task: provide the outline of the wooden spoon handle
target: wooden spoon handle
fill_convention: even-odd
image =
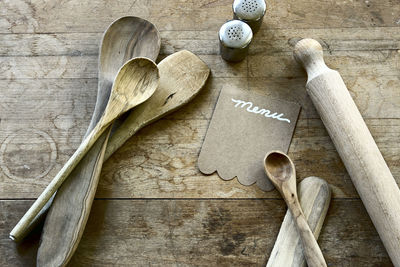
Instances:
[[[297,229],[302,241],[304,253],[309,267],[318,267],[327,266],[325,260],[318,244],[313,234],[303,213],[298,201],[288,201],[287,204],[289,208],[296,223]]]
[[[38,198],[13,229],[10,234],[10,238],[14,240],[20,240],[22,236],[26,233],[26,230],[35,218],[40,212],[49,200],[76,166],[79,162],[85,155],[99,137],[99,136],[108,128],[101,123],[99,123],[93,130],[84,140],[73,155],[67,162],[55,177],[45,189]]]
[[[309,225],[316,239],[318,239],[320,232],[328,210],[331,198],[331,189],[326,181],[317,177],[307,177],[298,184],[298,195],[301,207]],[[293,217],[290,211],[288,209],[283,221],[272,251],[268,260],[267,267],[306,267],[306,261],[302,247],[302,242],[297,230]]]

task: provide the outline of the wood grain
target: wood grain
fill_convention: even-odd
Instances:
[[[84,79],[97,78],[97,56],[49,56],[27,57],[13,57],[5,56],[0,58],[0,62],[3,71],[0,74],[0,80],[5,79],[30,79],[37,78],[41,79],[70,78],[79,78]],[[271,78],[295,78],[304,77],[304,72],[301,67],[293,63],[293,59],[290,52],[278,53],[272,55],[264,54],[250,55],[247,60],[234,64],[230,64],[226,62],[218,55],[202,55],[198,56],[213,70],[214,77],[230,78],[241,77],[246,78],[248,70],[248,76],[256,78],[262,77]],[[326,57],[326,63],[349,76],[396,76],[400,69],[398,62],[400,58],[400,54],[395,50],[386,50],[382,51],[336,51]],[[274,68],[264,68],[264,62],[270,62],[274,64]]]
[[[271,29],[268,27],[263,27],[257,34],[257,38],[252,39],[252,44],[249,51],[250,55],[257,54],[272,55],[278,52],[291,52],[293,48],[294,43],[299,40],[302,36],[313,36],[319,40],[325,49],[331,53],[338,51],[375,51],[396,50],[400,49],[400,33],[396,27],[358,28],[354,27],[350,28],[334,28],[306,29],[302,28],[286,29]],[[74,32],[52,33],[32,33],[16,34],[10,33],[0,34],[0,41],[2,45],[0,48],[0,56],[84,56],[97,55],[99,49],[99,45],[104,29],[101,29],[97,32]],[[186,49],[198,55],[217,55],[219,52],[218,41],[215,37],[215,31],[209,30],[203,30],[199,31],[191,30],[180,31],[174,30],[164,30],[159,33],[163,41],[163,46],[160,54],[167,55]]]
[[[133,200],[95,200],[92,208],[92,212],[80,244],[74,256],[71,260],[70,266],[101,266],[146,265],[150,262],[156,266],[174,266],[178,265],[195,266],[265,266],[275,241],[286,210],[285,201],[274,199],[269,200],[251,199],[243,200],[215,199],[205,200],[195,199],[167,200],[163,199]],[[392,266],[373,226],[360,200],[356,199],[333,199],[319,238],[319,243],[330,266],[363,266],[367,267],[380,266]],[[2,255],[0,262],[1,266],[26,266],[33,265],[39,236],[37,233],[28,240],[18,245],[7,239],[1,239],[0,246]],[[7,234],[6,226],[13,225],[30,205],[32,201],[8,201],[2,200],[0,206],[1,225],[0,232],[2,236]]]
[[[73,146],[85,134],[80,124],[88,124],[94,105],[96,95],[97,79],[17,79],[15,80],[0,80],[1,89],[0,94],[2,99],[0,109],[4,115],[2,128],[0,134],[4,134],[8,127],[15,127],[18,119],[23,119],[25,124],[41,123],[41,127],[50,124],[62,139],[69,138]],[[300,103],[303,107],[299,119],[315,119],[319,117],[310,99],[301,84],[306,82],[305,76],[291,79],[283,78],[253,78],[248,81],[242,78],[221,78],[211,77],[208,81],[204,90],[194,100],[195,104],[191,104],[178,112],[173,114],[172,118],[182,120],[210,119],[220,90],[225,83],[229,82],[240,88],[244,88],[248,86],[250,90],[276,98],[283,98]],[[400,78],[396,76],[378,76],[357,77],[343,76],[345,81],[349,88],[351,94],[364,118],[385,118],[389,119],[400,118],[400,93],[397,89],[400,85]],[[66,132],[72,133],[65,137]],[[13,113],[13,107],[17,108]],[[32,109],[36,112],[28,112]]]
[[[304,89],[306,75],[300,66],[294,67],[291,51],[295,42],[304,36],[311,36],[322,42],[329,64],[340,70],[351,93],[398,184],[400,175],[399,156],[400,121],[399,40],[399,6],[394,0],[372,1],[269,1],[264,23],[250,47],[250,57],[240,64],[227,64],[218,57],[218,40],[214,37],[220,25],[232,16],[230,0],[182,1],[178,0],[158,1],[52,0],[46,1],[8,0],[0,2],[0,152],[0,199],[10,199],[7,217],[15,220],[0,220],[1,235],[0,244],[9,244],[6,235],[30,203],[13,199],[36,198],[43,189],[73,153],[83,137],[95,104],[98,47],[102,32],[116,18],[123,15],[136,15],[150,20],[161,30],[162,44],[160,59],[185,48],[199,55],[211,69],[211,77],[198,97],[186,106],[162,120],[141,130],[105,163],[96,196],[105,200],[95,202],[96,215],[105,202],[118,213],[123,203],[129,203],[125,210],[127,214],[139,214],[147,205],[165,207],[167,203],[216,201],[234,198],[242,206],[251,206],[250,198],[263,198],[263,203],[279,204],[267,211],[265,216],[281,216],[273,223],[253,222],[263,226],[252,233],[253,240],[259,238],[262,231],[268,232],[269,242],[262,252],[245,256],[239,252],[232,256],[218,256],[215,252],[220,248],[207,243],[203,246],[177,246],[178,242],[168,241],[176,247],[168,249],[163,245],[157,246],[159,240],[166,240],[170,232],[169,227],[158,231],[158,238],[149,241],[143,238],[115,240],[110,228],[129,227],[131,237],[137,232],[146,237],[151,231],[139,231],[137,225],[114,221],[113,217],[96,216],[91,218],[82,244],[73,260],[76,265],[132,264],[144,265],[151,261],[161,266],[168,260],[169,265],[177,265],[174,255],[182,265],[212,265],[218,263],[229,265],[261,265],[266,263],[284,213],[283,204],[276,191],[265,194],[253,186],[243,187],[235,180],[224,182],[216,176],[202,176],[194,165],[219,91],[225,82],[280,98],[294,100],[303,107],[289,154],[298,168],[298,181],[313,175],[324,177],[332,187],[334,201],[319,240],[328,262],[335,266],[392,266],[358,199],[358,195],[320,119]],[[4,258],[15,265],[33,265],[32,242],[18,247],[10,245],[0,249],[0,263]],[[151,214],[144,216],[149,221],[163,221],[161,217]],[[185,232],[180,235],[183,240],[197,240]],[[223,239],[223,232],[229,236],[232,232],[220,230],[217,239]],[[101,234],[94,229],[103,218]],[[108,244],[100,244],[98,240],[106,240]],[[248,254],[250,245],[243,254]]]
[[[59,32],[102,32],[115,18],[127,15],[139,16],[152,22],[161,30],[212,30],[216,33],[220,25],[232,16],[231,6],[232,1],[228,0],[210,1],[200,1],[192,0],[182,4],[179,0],[155,1],[138,0],[133,3],[129,0],[123,0],[115,4],[109,4],[106,0],[82,1],[77,0],[65,2],[61,0],[31,2],[27,0],[17,0],[13,1],[1,1],[0,6],[0,33],[19,33],[34,32],[38,33]],[[400,7],[391,0],[383,0],[379,2],[351,1],[332,2],[328,0],[318,1],[303,1],[299,3],[294,3],[276,0],[272,0],[268,2],[266,15],[264,19],[262,28],[280,29],[285,28],[334,28],[398,26]],[[95,11],[96,16],[87,16]],[[57,16],[57,20],[51,19]]]

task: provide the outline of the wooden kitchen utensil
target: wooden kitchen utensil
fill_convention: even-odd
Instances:
[[[184,50],[173,54],[161,61],[158,65],[160,76],[160,82],[156,91],[146,102],[134,109],[126,120],[110,138],[104,158],[106,160],[133,135],[141,128],[177,109],[191,100],[196,96],[204,85],[209,75],[210,70],[206,64],[194,54],[186,50]]]
[[[195,55],[189,51],[183,50],[167,57],[158,64],[160,79],[159,85],[154,94],[144,103],[132,110],[129,116],[113,135],[111,136],[107,146],[107,152],[105,157],[108,157],[131,136],[144,126],[158,119],[175,110],[191,100],[198,94],[205,83],[209,75],[209,67]],[[89,216],[90,208],[86,207],[88,201],[81,199],[88,194],[88,190],[95,191],[97,188],[87,181],[78,183],[71,188],[75,191],[67,190],[62,191],[66,184],[70,182],[68,178],[57,193],[56,201],[61,192],[69,192],[68,196],[64,194],[69,199],[68,203],[74,204],[76,199],[80,200],[74,207],[75,211],[66,207],[66,201],[60,202],[64,204],[60,209],[56,209],[58,201],[54,203],[49,214],[46,219],[46,224],[43,232],[40,246],[38,251],[37,266],[62,266],[66,264],[72,256],[79,242],[80,236],[82,235],[87,217]],[[80,184],[84,186],[82,190],[76,186]],[[69,220],[65,222],[65,216],[68,216]],[[58,236],[59,240],[54,240],[54,236]],[[85,205],[78,206],[79,203],[84,203]],[[48,223],[49,218],[53,218],[49,224]],[[98,180],[91,179],[97,184]]]
[[[326,181],[317,177],[307,177],[300,182],[298,186],[298,195],[300,204],[308,223],[308,224],[316,239],[318,239],[324,220],[328,210],[331,198],[331,189]],[[294,219],[289,209],[285,216],[275,243],[266,266],[269,267],[306,267],[306,262],[302,247],[301,239],[296,228]]]
[[[295,166],[289,157],[282,152],[276,151],[272,151],[267,154],[264,161],[265,172],[276,188],[280,192],[284,199],[295,220],[298,232],[301,237],[304,252],[308,266],[312,267],[323,266],[327,266],[321,251],[304,215],[298,199],[296,187],[296,179]]]
[[[294,57],[307,70],[308,80],[306,85],[307,91],[315,106],[339,154],[345,165],[367,211],[394,265],[400,267],[400,190],[377,146],[339,73],[327,67],[323,59],[323,53],[321,45],[314,39],[303,39],[296,44],[294,50]]]
[[[63,266],[67,264],[78,245],[85,228],[97,187],[103,161],[104,151],[107,145],[107,129],[60,187],[50,208],[46,218],[37,255],[37,266]],[[154,25],[148,21],[137,17],[128,16],[120,18],[113,22],[108,28],[103,36],[99,53],[99,69],[98,92],[95,110],[87,134],[93,129],[103,113],[110,94],[113,82],[120,67],[128,60],[134,57],[146,57],[154,61],[158,56],[160,48],[160,37],[158,31]],[[113,124],[114,128],[118,121],[125,121],[119,117]]]
[[[108,27],[103,36],[100,48],[99,57],[99,67],[98,90],[97,98],[95,108],[88,128],[85,137],[93,130],[103,113],[110,95],[112,84],[119,69],[126,61],[134,57],[146,57],[155,61],[159,53],[161,40],[157,29],[153,24],[146,20],[132,16],[126,16],[116,20]],[[68,191],[74,191],[85,190],[89,184],[92,189],[98,184],[92,179],[99,176],[102,162],[99,160],[101,148],[105,146],[106,136],[109,132],[105,131],[99,138],[83,159],[84,163],[79,163],[74,170],[59,189],[59,196],[64,188],[79,188],[78,190],[72,189]],[[45,206],[25,230],[19,234],[19,238],[13,241],[19,241],[25,237],[34,227],[46,217],[47,212],[51,206],[53,198],[51,198]],[[76,211],[73,207],[72,202],[79,203],[79,206],[91,206],[87,203],[93,200],[95,189],[89,191],[93,196],[89,195],[85,196],[83,201],[75,196],[74,200],[69,199],[67,206]],[[118,118],[113,124],[122,124],[123,118]],[[84,186],[81,182],[73,182],[77,180],[86,182]],[[66,207],[59,207],[63,210]],[[114,69],[110,69],[112,65]]]
[[[77,150],[46,188],[19,222],[14,228],[10,234],[11,239],[18,235],[20,231],[27,227],[71,172],[100,136],[117,117],[148,99],[154,92],[158,84],[159,78],[158,68],[153,61],[145,58],[134,58],[126,63],[118,72],[114,82],[109,100],[104,113],[99,122],[90,134],[84,140]]]

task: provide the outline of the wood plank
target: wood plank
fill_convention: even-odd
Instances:
[[[332,53],[324,53],[324,60],[329,67],[340,72],[344,76],[373,76],[396,75],[400,72],[400,66],[399,62],[400,58],[400,53],[396,50],[388,50],[384,51],[332,51]],[[248,58],[249,77],[273,77],[275,78],[280,77],[295,78],[304,76],[304,71],[300,65],[295,62],[291,53],[277,53],[273,55],[256,54],[258,55],[249,55]],[[272,67],[266,67],[267,65]]]
[[[74,127],[84,127],[88,122],[94,107],[97,90],[97,79],[17,79],[13,80],[0,80],[0,95],[1,99],[0,108],[3,122],[7,122],[7,127],[14,124],[23,125],[34,119],[40,119],[47,120],[51,123],[58,115],[73,114],[74,118],[82,119]],[[302,108],[300,118],[320,118],[305,90],[305,77],[292,79],[282,78],[253,78],[248,80],[240,78],[222,78],[210,77],[205,87],[191,103],[173,114],[170,118],[188,120],[211,119],[214,107],[220,91],[224,84],[229,83],[243,89],[247,88],[261,94],[267,95],[273,98],[284,99],[301,104]],[[345,81],[352,95],[364,118],[400,118],[400,76],[384,76],[380,77],[368,76],[353,77],[344,76]],[[64,115],[62,118],[67,119]]]
[[[286,210],[283,200],[214,200],[95,200],[91,215],[80,245],[71,261],[69,266],[85,266],[92,265],[99,266],[146,265],[150,263],[156,266],[174,266],[178,265],[191,266],[258,266],[265,265],[273,246]],[[366,212],[359,200],[333,200],[320,235],[319,243],[329,266],[391,266],[390,261]],[[38,238],[37,232],[33,237],[19,245],[6,238],[0,239],[0,266],[25,266],[34,264]],[[6,236],[9,230],[33,201],[4,201],[0,201],[0,234]]]
[[[89,56],[48,56],[12,57],[5,56],[0,58],[0,67],[1,65],[0,79],[33,79],[80,78],[97,78],[97,55],[91,55]],[[269,55],[260,54],[258,55],[249,55],[247,59],[239,63],[234,64],[228,63],[222,59],[219,55],[200,55],[200,58],[211,68],[213,77],[243,77],[259,78],[263,77],[270,78],[297,78],[305,76],[304,70],[293,60],[292,53],[286,52]],[[325,58],[328,66],[339,71],[345,76],[397,76],[400,70],[400,54],[395,50],[384,50],[382,51],[337,51],[327,54]],[[266,65],[274,67],[266,67]]]
[[[103,167],[103,171],[96,197],[109,198],[224,198],[234,197],[241,198],[274,198],[279,197],[275,191],[267,193],[261,191],[254,186],[248,187],[242,186],[235,180],[228,182],[223,181],[215,175],[205,176],[198,171],[196,164],[199,151],[208,126],[208,120],[176,120],[167,118],[145,128],[127,142]],[[52,135],[59,144],[57,148],[57,159],[52,158],[52,147],[47,144],[43,136],[29,132],[23,135],[16,137],[10,145],[6,143],[2,158],[0,188],[0,198],[29,198],[36,197],[74,151],[66,138],[70,138],[67,130],[61,135]],[[320,119],[305,119],[299,121],[295,133],[289,154],[293,159],[296,166],[299,179],[314,175],[324,178],[332,185],[334,197],[358,197],[339,157]],[[400,167],[398,163],[398,153],[400,146],[398,142],[400,135],[400,119],[366,119],[367,123],[390,168],[400,185]],[[50,161],[53,167],[48,173],[42,174],[47,168]],[[34,151],[27,154],[28,145]],[[35,153],[41,157],[32,158]],[[79,142],[74,142],[76,148]]]
[[[110,2],[106,0],[62,1],[63,0],[44,1],[12,0],[14,1],[0,1],[0,33],[34,33],[75,32],[101,32],[117,17],[128,15],[140,16],[151,21],[161,30],[210,30],[216,32],[220,26],[228,19],[232,18],[231,0],[207,1],[198,1],[194,0],[182,2],[180,0],[154,1],[139,0],[137,1],[123,0],[116,2]],[[398,26],[400,19],[398,15],[400,11],[400,6],[393,3],[393,0],[383,0],[378,2],[368,1],[332,1],[328,0],[316,1],[303,1],[291,3],[278,0],[269,0],[267,7],[267,11],[263,24],[263,28],[277,29],[312,28],[334,28]]]
[[[349,28],[297,29],[272,29],[268,26],[261,29],[253,39],[249,51],[249,55],[272,55],[279,52],[285,52],[292,53],[294,44],[301,38],[312,37],[320,41],[324,49],[331,53],[334,51],[361,51],[398,50],[400,46],[399,42],[400,38],[400,32],[397,27],[361,28]],[[161,53],[165,54],[169,54],[182,49],[187,49],[197,54],[219,54],[219,41],[214,37],[215,31],[161,31],[161,35],[163,42]]]
[[[72,126],[79,128],[79,132],[74,132],[73,135],[82,135],[86,129],[83,129],[85,125],[79,124],[88,124],[95,105],[97,90],[97,79],[13,79],[9,80],[0,80],[0,111],[2,123],[9,121],[15,123],[22,124],[28,124],[27,126],[32,127],[38,123],[43,123],[55,120],[57,116],[64,114],[63,118],[57,118],[60,120],[67,120],[64,117],[73,117],[77,124]],[[8,128],[12,123],[2,124],[1,130],[13,130]],[[61,126],[55,121],[51,126],[56,127]],[[32,123],[31,120],[37,120]]]
[[[97,33],[65,33],[43,34],[30,33],[26,34],[0,34],[0,56],[18,56],[16,57],[25,56],[70,56],[93,55],[98,55],[100,42],[102,37],[102,31]]]
[[[395,27],[363,28],[306,29],[271,29],[266,27],[257,32],[257,37],[253,39],[249,53],[269,55],[279,52],[291,52],[293,48],[294,43],[301,37],[311,36],[321,42],[323,46],[328,52],[337,51],[359,51],[396,50],[400,49],[400,31]],[[98,55],[98,48],[103,32],[85,32],[83,33],[62,33],[40,34],[36,33],[18,34],[0,34],[0,56],[46,56],[50,55],[65,56]],[[183,49],[187,49],[198,55],[215,55],[219,54],[218,40],[215,37],[215,31],[195,31],[191,30],[179,31],[172,31],[166,30],[160,32],[162,40],[163,46],[161,50],[161,54],[168,55]]]
[[[344,75],[343,78],[355,102],[364,118],[400,118],[400,84],[400,80],[399,76],[381,76],[377,75],[365,76],[348,76]],[[300,119],[307,118],[319,118],[314,106],[305,89],[306,77],[292,78],[267,78],[254,78],[248,79],[248,88],[258,93],[268,95],[272,98],[283,99],[301,104],[302,108]]]
[[[97,55],[91,55],[89,56],[47,56],[11,57],[5,56],[0,58],[0,80],[27,79],[55,79],[59,78],[76,79],[90,79],[97,78],[98,72],[98,59]],[[213,76],[218,77],[246,77],[247,73],[247,62],[245,61],[235,64],[230,64],[223,60],[220,56],[214,55],[201,55],[200,57],[213,71]]]

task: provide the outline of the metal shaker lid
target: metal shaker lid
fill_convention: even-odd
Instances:
[[[248,20],[252,21],[257,20],[264,16],[266,9],[266,4],[264,0],[235,0],[233,4],[233,11],[239,19]]]
[[[239,20],[232,20],[227,22],[220,28],[219,33],[219,38],[222,44],[225,46],[233,48],[243,48],[249,45],[253,37],[252,31],[249,25]]]

